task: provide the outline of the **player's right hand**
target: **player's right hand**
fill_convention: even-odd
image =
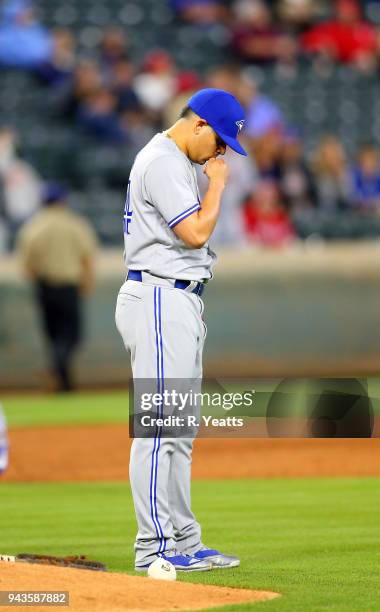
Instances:
[[[225,185],[227,182],[229,174],[229,169],[227,165],[223,159],[217,158],[210,158],[205,166],[203,171],[210,181],[212,179],[220,180]]]

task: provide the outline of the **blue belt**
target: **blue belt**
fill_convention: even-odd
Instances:
[[[142,282],[142,272],[135,270],[128,270],[127,280],[131,280],[135,281]],[[182,289],[184,290],[190,285],[192,281],[182,280],[176,280],[174,283],[174,288]],[[201,282],[197,282],[197,283],[191,292],[199,296],[203,294],[205,284]]]

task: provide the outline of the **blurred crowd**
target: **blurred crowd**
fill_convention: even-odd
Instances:
[[[4,0],[1,5],[0,30],[0,68],[29,70],[46,90],[57,117],[73,129],[88,136],[94,143],[136,152],[158,131],[172,124],[194,91],[202,87],[219,87],[229,90],[239,98],[247,110],[244,139],[251,156],[243,161],[228,153],[231,175],[215,240],[223,244],[243,245],[251,242],[273,246],[287,244],[297,238],[297,227],[293,219],[300,212],[310,210],[350,213],[360,215],[377,215],[380,211],[380,154],[374,143],[359,143],[356,158],[349,158],[337,136],[333,134],[322,134],[315,150],[304,152],[302,125],[290,125],[275,100],[264,94],[253,76],[252,67],[274,67],[286,71],[297,70],[300,65],[319,71],[337,63],[348,65],[361,72],[375,75],[379,69],[380,51],[380,29],[376,24],[376,17],[380,19],[380,7],[377,0],[337,0],[333,3],[322,0],[167,0],[175,22],[188,23],[201,29],[221,24],[229,33],[225,49],[225,62],[201,74],[181,68],[173,54],[162,48],[148,49],[141,62],[135,59],[125,29],[115,26],[107,27],[93,53],[83,55],[73,32],[67,29],[49,30],[40,23],[32,0]],[[11,234],[39,208],[42,180],[30,165],[18,158],[15,133],[7,127],[5,117],[0,134],[0,215]],[[200,184],[205,182],[200,172]]]
[[[174,28],[176,21],[194,24],[200,28],[209,28],[216,24],[222,24],[228,32],[225,45],[227,53],[246,64],[266,65],[275,63],[292,64],[299,62],[337,62],[354,65],[360,70],[375,71],[379,68],[380,50],[379,34],[380,10],[377,0],[166,0],[172,14]],[[77,42],[71,30],[63,29],[50,31],[40,23],[32,0],[3,0],[1,7],[0,42],[0,65],[41,70],[41,77],[51,82],[58,82],[74,71]],[[98,60],[104,60],[103,68],[128,58],[128,45],[122,32],[114,28],[102,43]]]

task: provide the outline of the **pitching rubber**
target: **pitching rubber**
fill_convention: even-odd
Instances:
[[[0,554],[0,561],[12,563],[15,563],[17,560],[16,556],[8,555],[4,554]]]

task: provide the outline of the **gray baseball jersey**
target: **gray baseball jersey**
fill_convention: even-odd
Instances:
[[[125,263],[129,269],[146,271],[153,275],[165,278],[201,281],[212,277],[212,269],[216,257],[207,244],[199,249],[190,249],[172,230],[179,222],[200,209],[200,201],[195,169],[194,165],[167,135],[160,132],[137,155],[130,175],[124,213]]]

